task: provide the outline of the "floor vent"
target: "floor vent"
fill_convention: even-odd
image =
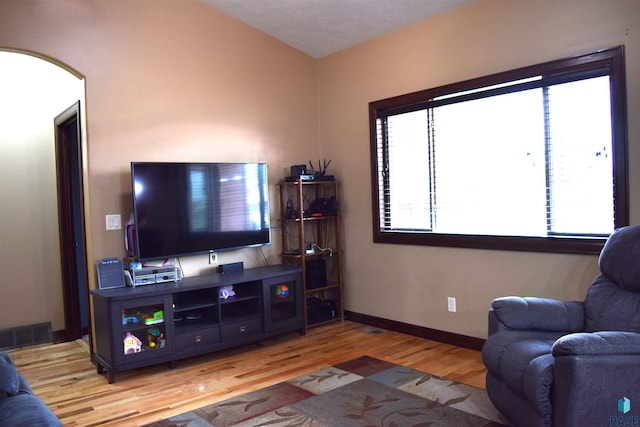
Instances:
[[[48,343],[53,341],[51,322],[22,326],[12,328],[0,329],[0,350],[4,350],[28,346],[37,344]]]

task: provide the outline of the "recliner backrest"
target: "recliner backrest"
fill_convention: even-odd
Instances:
[[[640,292],[640,225],[618,228],[608,239],[601,252],[599,259],[599,266],[601,273],[609,278],[623,289],[634,292]]]
[[[610,236],[602,250],[599,259],[600,274],[589,288],[585,301],[586,322],[585,327],[587,332],[610,330],[634,332],[640,333],[640,225],[619,228]]]

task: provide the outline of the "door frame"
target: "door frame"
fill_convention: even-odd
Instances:
[[[91,318],[89,310],[89,286],[85,210],[83,152],[80,101],[78,101],[54,118],[55,136],[55,153],[60,245],[60,257],[64,306],[65,327],[63,339],[67,341],[78,339],[91,330]],[[87,325],[84,329],[82,323],[83,316],[83,310]],[[66,133],[71,126],[71,134]]]

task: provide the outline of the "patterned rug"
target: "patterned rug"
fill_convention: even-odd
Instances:
[[[503,426],[506,422],[490,402],[484,390],[366,356],[318,371],[278,384],[148,425],[148,427],[265,426],[449,426]]]

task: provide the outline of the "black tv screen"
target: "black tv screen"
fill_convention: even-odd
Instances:
[[[228,249],[270,244],[270,225],[267,176],[267,167],[265,163],[179,163],[131,162],[135,225],[130,250],[139,261],[188,255]]]

